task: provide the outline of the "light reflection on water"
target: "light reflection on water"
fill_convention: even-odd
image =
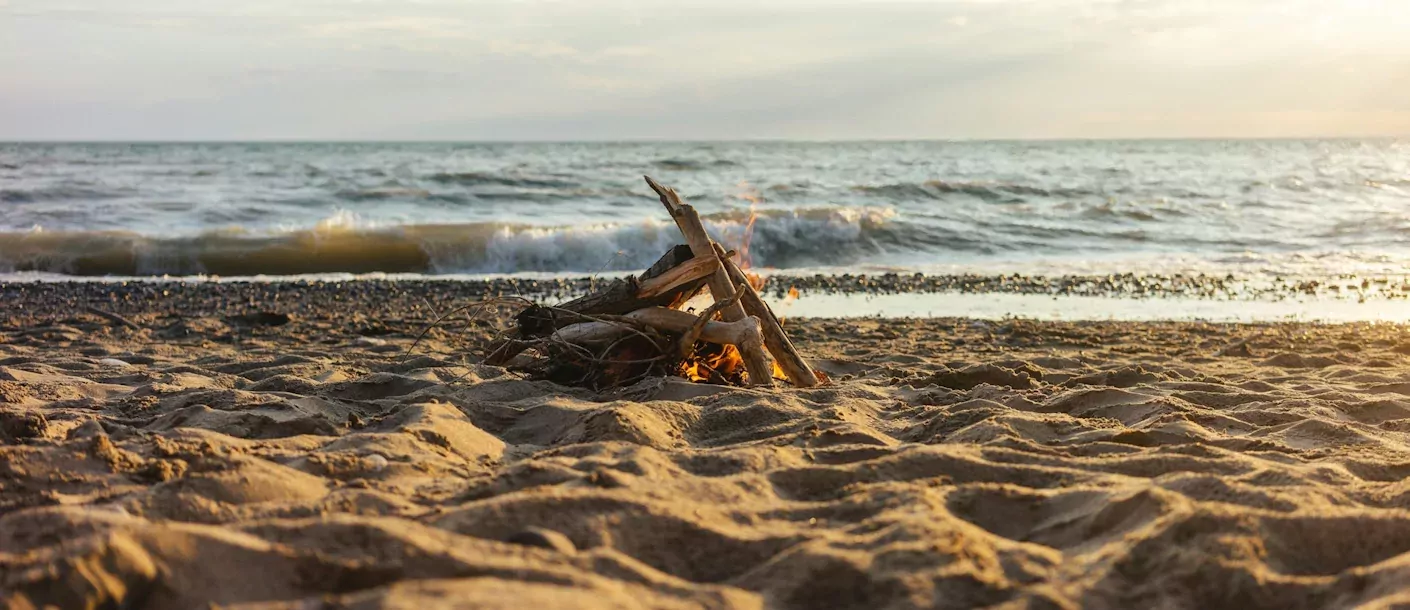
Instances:
[[[788,317],[959,317],[983,319],[998,319],[1011,316],[1047,320],[1118,320],[1125,321],[1200,320],[1216,322],[1304,321],[1327,322],[1371,321],[1410,322],[1410,302],[1403,300],[1378,300],[1361,303],[1347,299],[1323,299],[1268,301],[1229,301],[1179,298],[1145,299],[1047,295],[934,293],[930,294],[857,295],[807,295],[790,303],[774,306],[777,315]]]

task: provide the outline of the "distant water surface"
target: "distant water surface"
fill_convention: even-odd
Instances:
[[[1393,140],[1280,141],[904,142],[870,143],[622,143],[0,144],[0,273],[35,272],[88,276],[196,275],[238,276],[376,272],[426,274],[547,273],[585,274],[645,267],[679,237],[641,179],[644,173],[676,188],[702,211],[717,238],[737,248],[751,231],[748,253],[754,265],[792,271],[925,271],[1046,274],[1134,271],[1299,275],[1350,273],[1403,275],[1410,258],[1410,143]]]

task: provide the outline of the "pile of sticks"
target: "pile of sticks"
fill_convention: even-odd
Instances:
[[[532,304],[517,315],[515,329],[492,346],[485,362],[522,370],[543,378],[600,389],[627,385],[653,375],[681,375],[698,381],[755,386],[772,386],[776,374],[796,387],[813,387],[823,380],[799,354],[772,311],[728,252],[708,236],[698,213],[672,189],[645,177],[647,185],[657,194],[687,243],[673,248],[641,275],[615,280],[606,287],[581,298],[554,306]],[[705,289],[714,303],[698,314],[680,309]]]

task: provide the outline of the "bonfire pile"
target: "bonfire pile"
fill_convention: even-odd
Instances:
[[[799,387],[812,387],[825,380],[800,356],[744,271],[734,261],[735,255],[710,239],[695,208],[685,203],[675,191],[646,177],[647,184],[655,191],[685,238],[686,245],[675,246],[642,275],[617,280],[588,296],[554,306],[533,304],[518,313],[514,330],[491,346],[486,362],[526,372],[536,377],[598,389],[626,386],[648,377],[674,375],[698,382],[734,385],[771,386],[776,377]],[[698,313],[682,309],[706,289],[713,303]]]

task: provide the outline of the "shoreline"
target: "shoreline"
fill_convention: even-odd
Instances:
[[[1239,277],[1234,275],[1134,273],[1044,275],[980,273],[935,274],[920,273],[828,273],[794,274],[782,269],[754,270],[767,280],[764,291],[778,299],[790,292],[851,295],[956,293],[1140,298],[1145,299],[1180,298],[1255,301],[1274,301],[1295,298],[1324,298],[1358,300],[1410,300],[1410,276],[1344,274],[1309,277]],[[606,272],[586,277],[560,273],[513,275],[485,274],[347,274],[225,277],[215,276],[78,276],[26,273],[0,274],[0,287],[44,284],[105,286],[135,284],[181,285],[192,286],[219,284],[321,285],[355,283],[411,285],[453,283],[465,285],[458,292],[489,294],[515,293],[528,298],[570,298],[630,272]]]
[[[995,320],[1014,317],[1047,320],[1084,320],[1256,322],[1264,321],[1410,323],[1410,284],[1349,278],[1259,284],[1207,276],[1146,276],[1132,275],[1045,277],[1037,276],[924,275],[841,275],[801,276],[767,275],[763,295],[780,315],[792,318],[905,318],[960,317]],[[272,309],[282,313],[354,307],[378,316],[400,318],[410,311],[427,318],[486,298],[525,299],[550,303],[574,298],[614,280],[614,275],[594,278],[437,278],[283,279],[175,278],[116,279],[91,281],[0,281],[0,300],[12,310],[53,317],[93,307],[119,315],[141,313],[155,306],[204,316]]]

